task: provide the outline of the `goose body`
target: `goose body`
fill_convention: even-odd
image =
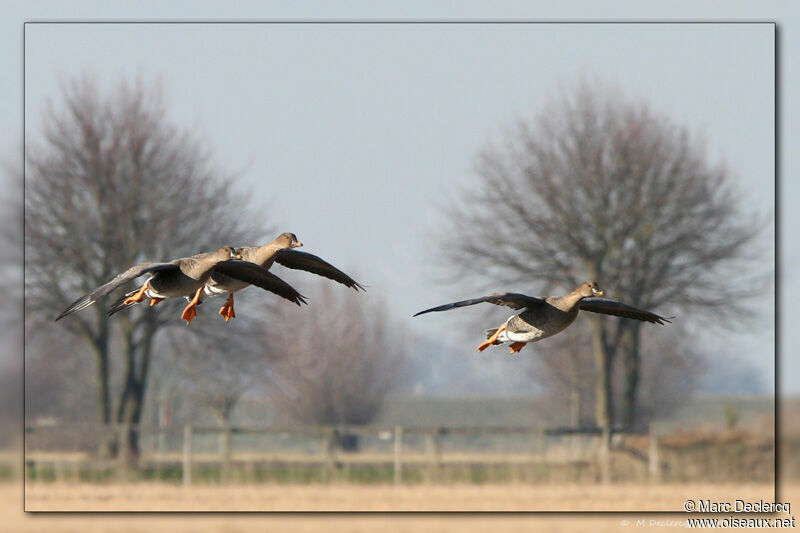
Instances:
[[[578,315],[578,307],[574,308],[568,311],[562,311],[557,308],[555,310],[534,308],[508,318],[503,329],[498,335],[498,343],[511,342],[521,342],[526,343],[538,341],[561,332],[574,322]],[[497,330],[488,330],[489,336]]]

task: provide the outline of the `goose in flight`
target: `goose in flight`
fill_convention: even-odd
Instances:
[[[498,328],[486,331],[486,340],[476,348],[480,352],[492,345],[510,342],[510,353],[517,353],[528,343],[538,341],[561,332],[573,322],[581,310],[633,319],[661,325],[671,320],[658,315],[620,302],[602,297],[604,293],[594,281],[587,281],[565,296],[559,297],[532,297],[517,293],[498,293],[478,298],[451,303],[418,312],[414,316],[432,312],[444,311],[485,302],[508,307],[522,312],[512,316]]]
[[[276,262],[288,268],[302,270],[322,276],[342,284],[357,291],[366,289],[346,274],[317,256],[296,250],[302,244],[293,233],[283,233],[271,242],[262,246],[251,246],[237,247],[234,252],[243,260],[257,264],[267,270]],[[227,321],[235,317],[234,306],[234,293],[246,287],[250,284],[220,271],[214,271],[207,283],[203,293],[200,298],[201,303],[207,297],[224,294],[228,294],[228,298],[218,312]]]

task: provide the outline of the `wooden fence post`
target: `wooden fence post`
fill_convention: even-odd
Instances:
[[[651,422],[649,429],[650,436],[649,443],[648,466],[650,481],[656,483],[660,482],[660,462],[658,440],[658,430],[656,422]]]
[[[580,458],[580,434],[576,433],[571,433],[573,434],[568,435],[570,451],[570,460],[575,464]]]
[[[536,454],[540,462],[546,462],[549,456],[549,452],[550,448],[548,444],[546,428],[540,428],[535,434]]]
[[[128,438],[129,428],[129,424],[121,424],[117,426],[117,438],[118,442],[117,451],[117,471],[118,481],[123,482],[127,482],[129,477],[129,465],[131,452]]]
[[[30,481],[37,480],[37,463],[33,460],[27,459],[25,462],[25,481]]]
[[[80,482],[80,464],[79,460],[71,461],[70,470],[70,477],[73,482]]]
[[[54,459],[52,463],[53,467],[54,482],[58,483],[64,481],[64,466],[63,468],[64,463],[63,459]]]
[[[428,482],[439,481],[441,476],[441,441],[437,430],[426,434],[426,446],[429,457]]]
[[[611,479],[611,455],[610,451],[611,439],[611,430],[609,425],[605,425],[602,430],[600,452],[600,460],[601,478],[603,483],[610,483]]]
[[[12,459],[11,464],[12,481],[22,480],[24,484],[26,479],[25,476],[25,464],[18,461],[13,461]]]
[[[166,455],[167,449],[167,432],[165,427],[161,426],[158,430],[157,445],[157,449],[159,457],[163,459]]]
[[[333,477],[335,466],[335,450],[336,442],[335,444],[336,433],[333,427],[325,429],[323,438],[324,456],[324,464],[325,480],[330,481]]]
[[[544,429],[540,428],[533,428],[530,433],[530,456],[529,463],[526,470],[527,481],[536,481],[538,475],[544,468],[545,463],[544,458],[544,453],[546,445],[546,435]]]
[[[226,425],[223,429],[219,440],[221,461],[220,478],[223,483],[226,483],[230,481],[231,462],[231,435],[232,431],[230,426]]]
[[[189,423],[184,426],[183,443],[183,456],[182,460],[183,486],[190,486],[192,482],[192,461],[191,457],[192,451],[192,427]]]
[[[402,447],[403,429],[399,425],[394,428],[394,484],[399,485],[402,481]]]
[[[169,418],[169,412],[167,407],[164,402],[164,395],[162,394],[160,398],[158,412],[158,439],[157,443],[158,453],[161,457],[163,459],[167,451],[167,429]]]

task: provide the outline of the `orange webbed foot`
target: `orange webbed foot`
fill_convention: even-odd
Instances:
[[[151,298],[149,305],[151,306],[151,307],[156,305],[165,299],[163,298]]]
[[[233,299],[233,295],[231,294],[225,304],[220,308],[219,313],[225,320],[227,322],[232,318],[236,317],[234,310]]]
[[[477,351],[483,352],[487,348],[495,343],[500,333],[506,329],[505,323],[498,328],[486,341],[482,343],[477,347]]]
[[[141,286],[139,290],[138,290],[132,295],[124,300],[123,304],[127,305],[140,302],[143,300],[145,292],[148,288],[148,284],[146,283]]]
[[[196,308],[200,295],[205,287],[201,286],[196,292],[194,296],[188,305],[187,305],[182,314],[182,319],[186,320],[188,326],[197,315]]]
[[[524,348],[527,343],[523,342],[515,342],[509,345],[510,351],[511,354],[518,353],[523,348]]]
[[[483,352],[481,351],[483,351],[490,346],[493,345],[493,341],[488,341],[488,340],[482,343],[477,347],[477,351]]]
[[[184,310],[181,316],[186,322],[188,326],[192,320],[197,316],[196,308],[196,304],[189,304]]]
[[[233,306],[228,306],[227,304],[220,307],[219,313],[225,320],[227,322],[232,318],[236,316],[234,311]]]

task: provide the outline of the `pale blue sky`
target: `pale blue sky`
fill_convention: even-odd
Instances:
[[[430,278],[439,273],[426,266],[436,251],[431,235],[440,220],[437,209],[467,179],[475,152],[518,115],[534,114],[559,87],[585,76],[614,84],[705,136],[712,160],[725,160],[756,210],[766,214],[774,208],[773,171],[773,27],[769,25],[619,25],[597,24],[497,25],[28,25],[26,32],[26,107],[28,127],[36,127],[47,98],[56,95],[59,81],[87,71],[108,82],[138,74],[160,80],[172,119],[200,130],[224,164],[245,169],[244,181],[280,231],[294,231],[311,251],[352,272],[389,301],[400,319],[456,296],[476,296],[469,288],[438,287]],[[499,13],[482,4],[463,4],[459,12],[404,4],[403,10],[347,4],[336,10],[304,5],[276,10],[237,3],[225,18],[487,18],[583,19],[621,15],[586,4],[586,9],[550,13],[521,4]],[[102,19],[217,18],[220,4],[202,3],[187,12],[180,3],[146,4],[135,9],[107,9],[97,4],[72,4],[69,10],[45,2],[32,8],[19,6],[2,21],[6,48],[20,51],[7,60],[5,72],[21,72],[21,20],[98,18]],[[781,28],[784,87],[782,196],[796,197],[797,187],[788,178],[797,167],[791,135],[796,106],[790,109],[788,83],[797,77],[788,58],[797,50],[796,12],[769,12],[769,2],[756,11],[745,5],[736,15],[684,10],[652,11],[629,12],[630,18],[735,18],[788,21]],[[716,333],[709,340],[713,352],[733,352],[756,363],[772,381],[772,303],[768,296],[760,304],[762,334]],[[8,75],[0,78],[2,141],[8,147],[18,141],[21,124],[20,80]],[[785,316],[784,390],[797,392],[798,361],[793,347],[800,338]],[[784,304],[797,292],[796,252],[785,243]],[[445,316],[428,321],[408,320],[408,327],[432,335],[449,323]],[[454,331],[442,340],[449,345],[465,343],[465,355],[471,352],[474,339],[462,339]],[[798,217],[785,204],[785,237],[791,238],[790,221]],[[764,264],[771,264],[772,247],[767,243]]]

